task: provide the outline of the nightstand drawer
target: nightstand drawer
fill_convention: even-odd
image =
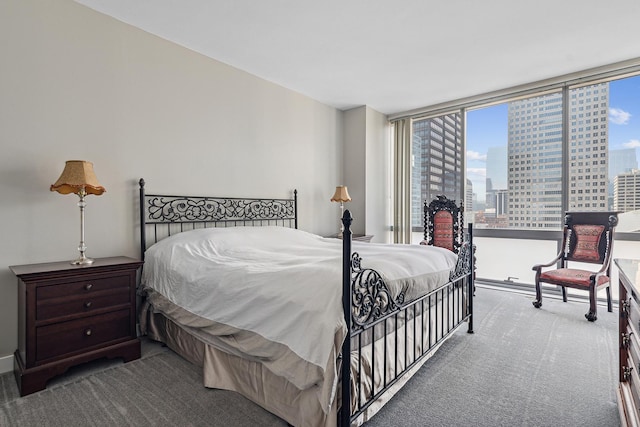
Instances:
[[[640,380],[639,373],[640,367],[637,362],[632,359],[633,358],[628,358],[627,361],[628,367],[630,368],[629,375],[627,382],[629,386],[634,404],[636,408],[640,407]]]
[[[41,361],[80,350],[84,351],[100,344],[120,339],[131,338],[130,319],[130,308],[71,321],[36,328],[36,360]]]
[[[70,280],[51,282],[50,284],[38,286],[36,292],[36,300],[41,301],[51,298],[66,297],[71,297],[77,295],[88,295],[93,293],[120,287],[128,289],[130,285],[130,276],[127,274],[121,274],[119,275],[113,275],[106,277],[104,275],[100,276],[96,275],[83,277],[81,280],[74,281]]]
[[[634,299],[628,299],[629,303],[628,318],[628,326],[636,332],[640,332],[640,309],[636,303]]]
[[[69,315],[80,314],[89,314],[95,311],[111,307],[130,303],[131,294],[129,286],[95,292],[89,292],[81,293],[68,297],[68,296],[38,300],[36,304],[36,319],[40,321],[52,319]]]
[[[640,346],[639,348],[640,343],[636,340],[634,334],[631,334],[631,339],[629,343],[628,350],[628,359],[630,360],[629,364],[635,362],[635,365],[631,365],[636,371],[637,374],[640,369],[640,365],[638,364],[640,361]],[[640,387],[640,383],[638,383],[637,386]]]

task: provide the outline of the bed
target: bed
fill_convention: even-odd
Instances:
[[[376,244],[351,241],[351,216],[347,209],[342,219],[345,227],[343,239],[325,238],[297,229],[297,190],[290,199],[253,199],[181,196],[146,194],[143,179],[140,184],[141,254],[145,260],[141,281],[140,332],[166,344],[189,361],[202,366],[204,386],[236,391],[295,426],[361,425],[373,416],[449,336],[465,322],[472,333],[472,258],[471,229],[458,255],[434,246]]]

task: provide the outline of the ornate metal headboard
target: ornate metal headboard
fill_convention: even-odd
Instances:
[[[140,205],[141,259],[143,259],[147,247],[173,234],[200,228],[240,226],[260,226],[277,225],[292,228],[297,228],[297,190],[294,190],[293,199],[263,199],[231,198],[145,194],[145,179],[139,179]]]
[[[452,200],[443,195],[439,195],[429,203],[425,199],[423,208],[424,216],[424,240],[425,244],[445,247],[457,254],[464,240],[463,210],[464,208],[463,203],[459,206]]]

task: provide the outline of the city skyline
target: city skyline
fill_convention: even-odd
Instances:
[[[466,124],[467,144],[467,178],[473,182],[474,192],[477,196],[477,201],[484,201],[486,190],[486,180],[487,154],[490,148],[497,147],[506,147],[508,140],[508,119],[507,114],[508,104],[504,103],[499,105],[468,111]],[[609,150],[628,148],[633,148],[638,159],[640,152],[640,93],[640,76],[628,78],[609,82],[609,104],[608,108],[609,138]]]

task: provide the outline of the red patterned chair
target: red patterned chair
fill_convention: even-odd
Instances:
[[[560,253],[549,263],[536,265],[532,268],[535,272],[536,300],[532,303],[537,309],[542,306],[541,282],[557,285],[562,288],[563,302],[567,301],[566,287],[585,290],[589,292],[590,307],[588,313],[584,316],[590,321],[595,321],[597,317],[597,291],[606,287],[607,303],[608,312],[612,312],[612,306],[610,284],[611,255],[613,247],[614,229],[618,222],[617,212],[566,212],[563,231],[563,240]],[[569,267],[569,262],[596,264],[600,265],[600,270],[594,271]],[[543,268],[553,267],[557,267],[543,272]]]

